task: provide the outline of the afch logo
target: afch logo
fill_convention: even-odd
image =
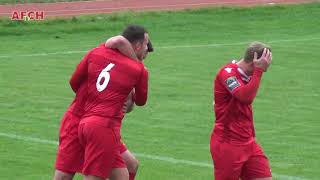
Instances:
[[[24,21],[39,20],[44,20],[44,11],[13,11],[12,14],[11,19],[14,20]]]

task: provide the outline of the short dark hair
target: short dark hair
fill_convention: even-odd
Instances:
[[[124,30],[122,34],[122,36],[126,38],[130,43],[134,43],[138,41],[143,41],[145,37],[145,33],[147,33],[146,29],[144,27],[137,25],[130,24],[132,25],[128,25]]]
[[[252,62],[254,57],[254,52],[256,52],[258,56],[257,58],[260,58],[262,55],[264,48],[266,48],[270,50],[271,52],[271,50],[270,46],[267,45],[260,42],[252,42],[247,48],[245,52],[244,59],[245,62]]]

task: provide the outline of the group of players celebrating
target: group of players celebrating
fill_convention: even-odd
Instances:
[[[141,106],[146,105],[148,94],[148,71],[144,63],[148,53],[153,52],[153,48],[148,32],[144,27],[137,25],[129,25],[124,30],[121,35],[113,37],[89,51],[77,66],[70,80],[70,85],[75,94],[75,98],[65,113],[62,119],[59,134],[59,143],[53,180],[72,180],[76,173],[82,173],[85,180],[134,180],[138,169],[138,162],[134,155],[129,151],[121,139],[121,125],[125,114],[131,112],[134,105]],[[210,142],[210,150],[214,166],[214,179],[219,180],[271,180],[272,176],[268,160],[255,138],[255,132],[253,122],[252,103],[256,96],[262,76],[267,70],[272,60],[271,48],[261,42],[253,42],[248,46],[242,59],[238,61],[234,60],[220,69],[214,80],[214,101],[215,123]]]

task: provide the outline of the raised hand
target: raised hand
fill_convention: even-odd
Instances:
[[[254,57],[253,62],[255,67],[261,68],[266,72],[272,61],[272,53],[269,49],[265,48],[264,48],[263,52],[260,58],[258,60],[257,56],[258,56],[256,52],[254,52]]]

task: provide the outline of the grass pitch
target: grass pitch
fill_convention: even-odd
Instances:
[[[179,179],[188,180],[199,180],[212,179],[212,164],[209,149],[209,140],[214,120],[212,109],[212,81],[219,68],[230,60],[241,58],[247,44],[256,40],[271,44],[273,51],[273,63],[270,69],[263,77],[262,84],[254,104],[254,115],[257,137],[270,161],[275,179],[285,180],[290,179],[317,179],[320,175],[319,109],[320,105],[319,61],[320,53],[320,3],[302,5],[258,7],[254,8],[218,8],[172,12],[126,13],[106,15],[86,16],[78,18],[37,22],[14,22],[4,19],[0,21],[0,90],[0,179],[46,180],[52,178],[60,119],[74,95],[68,84],[69,78],[75,67],[87,50],[96,46],[111,36],[119,34],[128,23],[136,23],[144,25],[149,31],[155,50],[145,62],[150,72],[150,92],[148,104],[143,108],[137,108],[124,119],[123,138],[131,151],[137,153],[141,165],[136,179],[147,180]]]

